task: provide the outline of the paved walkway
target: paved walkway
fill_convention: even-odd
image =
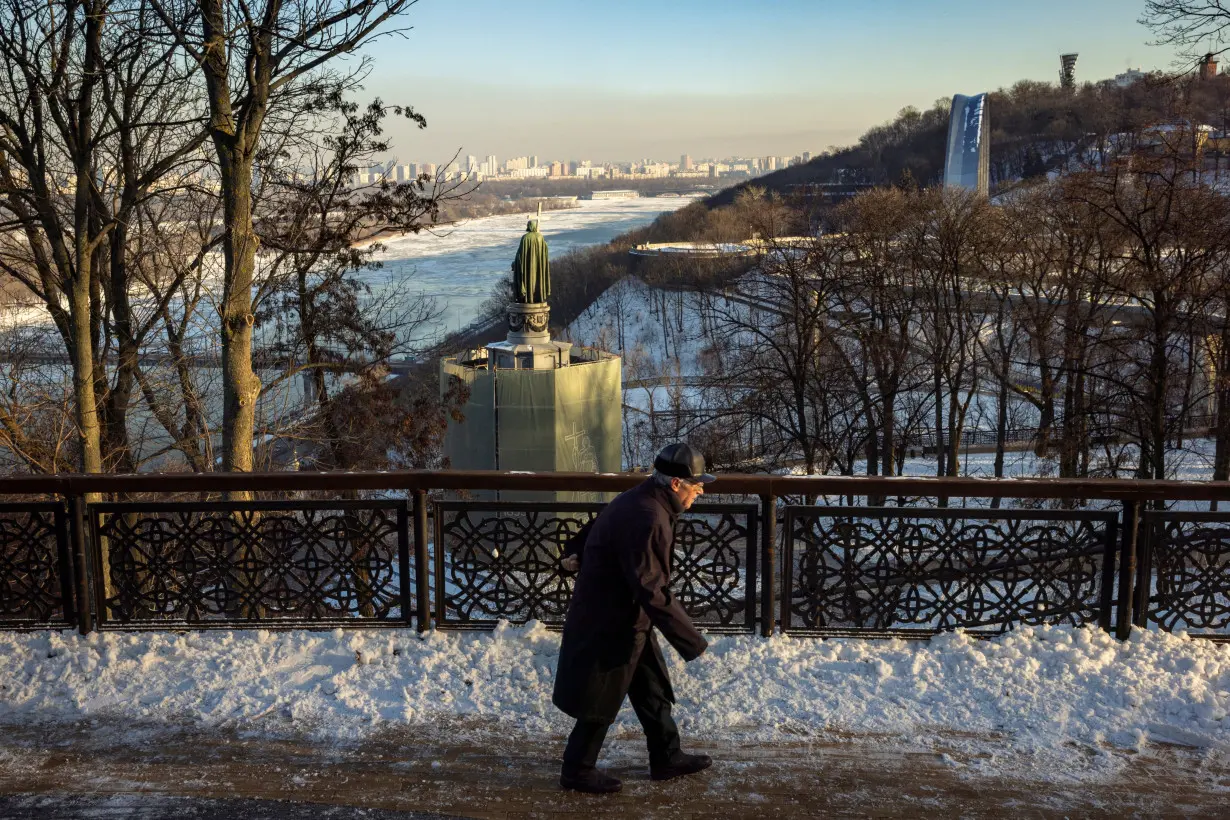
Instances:
[[[561,792],[557,784],[560,742],[485,741],[481,744],[391,733],[359,745],[266,739],[233,731],[210,733],[99,723],[78,727],[0,726],[0,818],[95,818],[137,820],[171,817],[217,820],[367,817],[377,820],[447,817],[500,818],[627,817],[700,818],[990,816],[1036,817],[1225,816],[1230,798],[1230,767],[1198,750],[1151,747],[1111,783],[1068,785],[972,775],[954,752],[909,750],[897,739],[866,737],[833,738],[832,742],[762,746],[697,746],[718,760],[710,771],[666,784],[649,781],[640,741],[632,737],[617,739],[606,756],[610,769],[625,781],[624,792],[607,798]]]

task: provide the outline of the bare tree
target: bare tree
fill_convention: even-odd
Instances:
[[[1152,30],[1157,38],[1157,44],[1173,46],[1184,56],[1194,59],[1210,50],[1209,44],[1217,44],[1213,49],[1216,54],[1224,53],[1229,47],[1221,47],[1230,28],[1230,4],[1222,0],[1147,0],[1139,22]]]
[[[911,268],[911,257],[903,252],[905,235],[916,213],[915,195],[894,188],[869,192],[845,205],[837,218],[845,235],[844,284],[834,295],[845,314],[843,326],[857,346],[847,357],[847,366],[855,373],[858,359],[866,358],[870,378],[853,380],[856,387],[863,390],[869,428],[867,474],[898,475],[904,456],[902,442],[909,435],[908,425],[902,425],[902,395],[921,387],[921,364],[915,336],[918,292],[914,287],[916,271]]]
[[[842,245],[821,238],[805,246],[783,245],[766,238],[757,273],[744,278],[736,292],[706,295],[724,346],[720,371],[707,375],[731,413],[761,424],[766,433],[767,458],[773,463],[796,459],[807,473],[826,472],[835,465],[845,473],[852,469],[850,437],[866,434],[857,409],[859,403],[847,380],[848,373],[835,346],[839,330],[833,323],[834,293],[840,282]]]
[[[258,240],[252,182],[266,126],[303,99],[319,99],[324,91],[351,88],[363,70],[361,65],[339,74],[337,61],[383,32],[383,27],[417,0],[325,0],[307,5],[276,0],[151,0],[181,47],[201,69],[208,102],[209,120],[208,131],[216,156],[223,210],[224,285],[220,308],[224,382],[222,467],[226,470],[252,470],[256,410],[261,384],[253,369],[252,348],[255,315],[253,301]]]
[[[937,463],[937,475],[959,475],[959,447],[969,408],[980,387],[981,371],[977,339],[987,318],[982,306],[983,263],[991,232],[991,205],[969,192],[938,190],[926,193],[907,242],[918,274],[921,338],[929,356],[934,399]]]
[[[266,181],[258,225],[262,238],[265,275],[257,285],[253,302],[258,326],[272,326],[274,331],[266,346],[282,359],[282,374],[264,388],[268,391],[302,374],[314,402],[313,421],[320,427],[315,462],[329,468],[354,468],[341,454],[355,451],[354,442],[375,437],[375,431],[358,425],[362,415],[334,412],[332,386],[340,375],[353,372],[365,377],[345,390],[352,404],[359,384],[379,385],[386,366],[395,355],[417,350],[422,330],[440,315],[433,301],[393,285],[375,294],[361,277],[379,267],[377,237],[386,232],[417,232],[437,219],[442,203],[458,198],[473,188],[463,180],[441,184],[426,176],[400,185],[385,181],[364,189],[349,185],[357,170],[390,148],[388,141],[381,138],[384,118],[390,114],[406,116],[423,128],[425,121],[411,110],[385,106],[377,100],[364,110],[334,94],[314,104],[316,127],[301,127],[261,164]],[[368,417],[391,425],[399,424],[399,413]]]
[[[1167,477],[1167,446],[1182,429],[1194,403],[1203,403],[1205,394],[1196,395],[1186,386],[1187,361],[1195,352],[1185,340],[1193,323],[1203,328],[1204,303],[1210,278],[1226,261],[1230,248],[1227,243],[1227,202],[1223,196],[1202,185],[1191,183],[1186,166],[1167,157],[1154,162],[1138,162],[1130,172],[1120,169],[1084,177],[1071,194],[1103,215],[1119,231],[1124,264],[1107,286],[1121,301],[1122,331],[1111,339],[1114,366],[1105,368],[1099,376],[1127,402],[1121,411],[1126,433],[1136,440],[1140,448],[1137,475],[1159,479]]]
[[[140,208],[161,188],[167,175],[189,160],[201,142],[201,126],[187,113],[184,81],[193,68],[175,59],[174,48],[156,35],[152,11],[145,0],[100,0],[30,4],[13,0],[0,5],[0,52],[7,70],[0,72],[0,201],[6,234],[0,246],[0,267],[42,300],[60,336],[73,373],[73,407],[79,439],[80,469],[90,472],[114,468],[131,469],[134,463],[126,419],[136,375],[136,352],[152,324],[140,324],[133,312],[130,234]],[[107,360],[114,355],[117,361],[114,380],[108,381]]]

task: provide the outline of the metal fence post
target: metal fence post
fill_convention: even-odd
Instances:
[[[88,569],[92,562],[87,559],[86,538],[86,504],[83,496],[77,495],[69,498],[69,523],[71,546],[73,556],[74,582],[77,599],[76,603],[77,623],[79,631],[83,636],[94,630],[93,608],[92,610]]]
[[[1136,570],[1134,577],[1132,623],[1143,628],[1147,626],[1149,600],[1152,587],[1152,555],[1154,520],[1147,512],[1139,514],[1138,534],[1136,553]]]
[[[411,541],[410,526],[411,516],[408,503],[404,500],[396,507],[399,575],[399,596],[402,618],[408,626],[411,622],[409,614],[414,605],[414,597],[412,593],[410,576],[414,565],[414,559],[411,553]]]
[[[1130,636],[1132,624],[1133,585],[1136,573],[1137,545],[1140,518],[1138,501],[1124,501],[1123,512],[1118,580],[1116,635],[1120,640],[1125,640]]]
[[[1101,629],[1110,634],[1115,634],[1112,612],[1114,606],[1115,578],[1115,563],[1119,545],[1118,543],[1120,534],[1118,516],[1106,522],[1106,529],[1101,578],[1101,588],[1099,596],[1099,607],[1098,624]]]
[[[755,634],[756,620],[758,613],[760,586],[760,543],[762,522],[759,508],[753,507],[748,510],[748,520],[749,532],[746,559],[746,569],[748,576],[748,582],[745,587],[746,591],[746,604],[744,616],[750,633]]]
[[[761,634],[765,637],[772,636],[775,619],[775,586],[777,577],[775,555],[776,529],[776,497],[770,494],[761,495],[762,508],[761,512],[762,526],[762,573],[763,593],[761,603]]]
[[[429,588],[428,525],[427,494],[425,490],[416,490],[414,494],[414,526],[416,607],[418,615],[417,626],[419,633],[429,630],[431,615],[430,609]]]

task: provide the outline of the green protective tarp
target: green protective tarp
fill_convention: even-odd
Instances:
[[[496,370],[496,386],[497,462],[500,470],[548,472],[555,470],[554,446],[556,370]]]
[[[462,410],[464,422],[450,421],[446,438],[446,452],[454,469],[493,469],[542,473],[558,471],[595,472],[619,472],[622,460],[621,359],[611,357],[596,361],[580,362],[555,370],[485,370],[463,367],[447,359],[442,366],[441,390],[446,392],[449,378],[460,378],[470,389],[470,398]],[[594,493],[500,492],[501,500],[532,500],[589,501],[606,500],[607,495]]]
[[[460,379],[470,392],[468,400],[461,409],[463,419],[460,423],[450,417],[445,440],[445,453],[453,470],[491,470],[496,468],[494,412],[495,408],[494,379],[491,371],[457,365],[455,360],[444,359],[441,369],[441,395],[446,394],[452,378]]]
[[[555,468],[560,471],[597,472],[619,472],[622,463],[621,360],[613,357],[604,360],[574,365],[558,371],[555,412]],[[612,495],[592,492],[565,492],[557,494],[560,501],[606,501]]]
[[[558,371],[555,408],[556,422],[556,455],[555,468],[560,471],[601,472],[616,472],[620,470],[622,429],[621,418],[620,359],[612,358],[606,360],[576,365]]]

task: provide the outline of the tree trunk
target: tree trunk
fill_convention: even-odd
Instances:
[[[232,163],[223,165],[224,191],[224,223],[226,234],[223,247],[228,276],[221,312],[223,383],[224,393],[223,424],[223,470],[249,472],[253,469],[253,437],[255,433],[255,409],[261,386],[252,366],[252,344],[254,317],[252,311],[252,290],[255,268],[256,237],[253,228],[251,202],[252,163],[246,157],[236,160],[232,157]]]
[[[996,445],[994,460],[994,477],[1003,478],[1004,470],[1008,419],[1008,406],[1009,387],[1008,368],[1010,364],[1010,352],[1005,348],[1001,363],[1001,370],[997,395]],[[1001,501],[1000,497],[993,497],[991,504],[992,508],[999,508]]]
[[[881,424],[882,444],[880,450],[882,461],[881,475],[891,476],[896,474],[895,428],[895,392],[890,390],[885,392],[882,399],[882,416]]]
[[[945,462],[946,450],[944,443],[942,389],[941,372],[939,362],[934,363],[935,370],[933,380],[934,393],[935,431],[934,444],[937,461],[936,476],[946,476]]]
[[[271,80],[272,32],[262,28],[249,31],[248,93],[238,117],[232,100],[231,75],[227,48],[229,35],[223,0],[199,0],[205,51],[202,65],[208,91],[210,115],[209,132],[217,153],[223,211],[225,282],[221,308],[223,392],[223,470],[228,471],[251,471],[253,467],[253,441],[256,403],[262,387],[252,368],[252,341],[254,320],[252,298],[257,242],[253,224],[252,179],[254,155],[268,101]],[[234,500],[251,498],[248,492],[231,494]]]
[[[1155,339],[1150,364],[1151,380],[1149,400],[1150,404],[1148,429],[1150,437],[1150,460],[1148,478],[1165,479],[1165,456],[1166,440],[1165,401],[1168,384],[1164,339],[1165,333],[1159,332],[1160,339]]]
[[[83,473],[97,473],[102,471],[101,440],[95,387],[94,352],[90,328],[89,281],[90,267],[87,254],[80,253],[81,248],[86,242],[86,237],[79,237],[78,242],[78,266],[75,279],[71,282],[70,311],[72,323],[72,356],[74,397],[80,449],[80,466]]]
[[[1039,364],[1040,384],[1040,413],[1038,433],[1035,451],[1037,457],[1044,458],[1049,454],[1051,434],[1055,421],[1054,375],[1044,356],[1040,356]]]

